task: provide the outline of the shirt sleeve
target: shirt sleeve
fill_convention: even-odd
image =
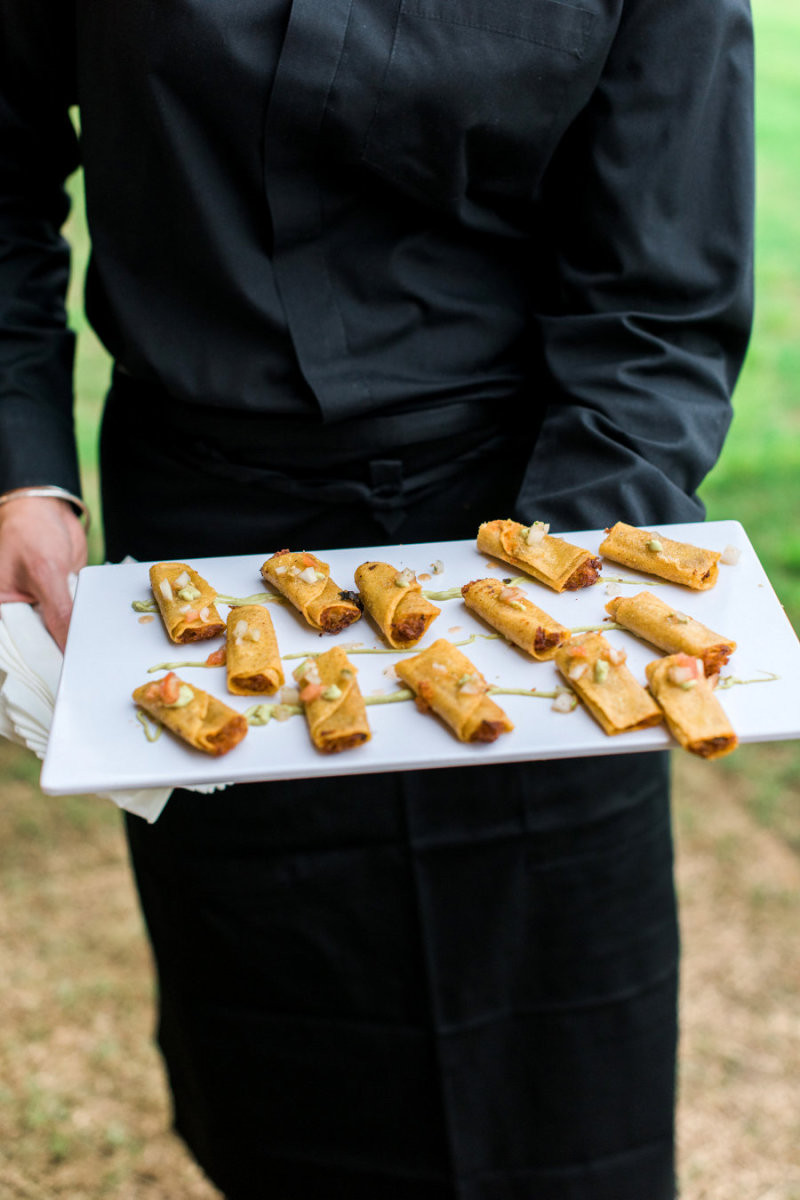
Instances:
[[[559,529],[595,528],[621,519],[633,524],[699,520],[705,512],[695,491],[718,457],[731,418],[731,397],[746,349],[752,318],[753,101],[752,32],[748,0],[626,0],[616,36],[589,104],[568,132],[549,169],[543,195],[545,227],[552,236],[543,302],[534,301],[534,323],[545,368],[546,405],[538,439],[517,501],[522,520],[546,519]]]
[[[57,484],[79,495],[80,483],[73,431],[72,376],[74,339],[66,324],[65,297],[69,274],[69,252],[60,231],[69,209],[63,182],[78,164],[77,139],[68,113],[73,96],[73,20],[70,0],[0,0],[0,491],[32,484]]]

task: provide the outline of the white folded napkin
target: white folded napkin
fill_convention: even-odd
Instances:
[[[45,627],[37,611],[30,604],[15,602],[0,604],[0,735],[32,750],[40,759],[44,758],[52,720],[63,655]],[[97,793],[124,809],[152,823],[159,817],[173,788],[159,788]],[[198,791],[215,790],[213,785],[208,788],[198,787]]]

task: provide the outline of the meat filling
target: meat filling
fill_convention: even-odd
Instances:
[[[602,565],[600,557],[591,557],[579,566],[568,579],[564,585],[564,590],[577,590],[594,584],[599,577]]]

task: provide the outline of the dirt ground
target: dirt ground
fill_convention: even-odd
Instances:
[[[39,769],[33,758],[0,742],[0,1196],[4,1200],[219,1200],[169,1130],[169,1111],[162,1069],[153,1044],[152,969],[126,861],[118,814],[109,803],[90,798],[46,799],[34,784]],[[797,934],[800,911],[800,855],[784,838],[752,817],[737,775],[681,756],[676,762],[675,818],[684,951],[679,1141],[682,1200],[800,1200],[800,959]]]

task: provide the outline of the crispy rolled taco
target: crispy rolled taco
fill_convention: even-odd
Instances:
[[[462,586],[462,595],[467,606],[507,639],[538,660],[543,661],[553,658],[558,647],[568,641],[571,635],[570,631],[528,600],[520,588],[506,584],[501,580],[487,578],[472,581]]]
[[[433,711],[447,723],[462,742],[493,742],[501,734],[513,730],[513,725],[501,708],[487,695],[488,687],[486,680],[465,655],[445,639],[440,639],[412,658],[397,663],[395,667],[396,675],[414,691],[418,709],[423,712]]]
[[[411,569],[400,570],[384,562],[366,562],[355,570],[355,581],[365,608],[390,646],[399,649],[411,647],[418,643],[441,610],[423,595],[421,585]]]
[[[615,735],[657,725],[662,722],[662,711],[646,689],[640,685],[625,664],[625,652],[614,648],[601,633],[592,633],[573,638],[556,652],[555,661],[560,672],[582,702],[608,735]]]
[[[729,753],[737,747],[738,739],[713,689],[713,681],[706,676],[702,660],[685,654],[674,654],[650,663],[645,668],[650,690],[664,713],[668,727],[675,738],[686,750],[703,758],[712,759]]]
[[[165,629],[169,637],[174,643],[183,644],[218,636],[225,632],[225,625],[215,606],[216,593],[202,577],[190,566],[184,563],[162,562],[152,566],[149,573],[152,591],[159,608]]]
[[[269,614],[263,605],[244,605],[231,609],[228,615],[227,624],[226,653],[227,683],[230,692],[239,695],[271,694],[284,684],[284,674],[273,624]]]
[[[547,525],[536,521],[529,527],[512,520],[495,520],[480,525],[477,537],[477,548],[482,552],[505,561],[557,592],[580,589],[596,582],[602,563],[588,551],[549,534]]]
[[[355,747],[369,740],[371,736],[364,703],[356,678],[357,672],[340,646],[334,646],[327,652],[306,660],[294,672],[310,734],[315,746],[324,753],[335,753]]]
[[[613,620],[652,645],[671,654],[682,653],[702,659],[706,676],[716,675],[736,648],[736,642],[718,635],[693,618],[679,611],[650,593],[643,592],[631,597],[615,597],[604,606]]]
[[[606,536],[599,548],[600,554],[622,565],[698,590],[707,590],[714,586],[718,576],[718,564],[722,553],[699,548],[693,545],[672,540],[657,532],[640,529],[618,521],[614,526],[606,530]]]
[[[147,683],[134,690],[133,699],[146,713],[190,745],[208,754],[219,756],[228,752],[246,736],[248,726],[246,718],[206,692],[181,680],[172,671],[160,680]]]
[[[331,580],[329,566],[310,553],[281,550],[263,564],[261,570],[263,578],[285,596],[302,614],[312,627],[326,633],[337,633],[360,618],[362,610],[360,599],[356,593],[344,591]]]

